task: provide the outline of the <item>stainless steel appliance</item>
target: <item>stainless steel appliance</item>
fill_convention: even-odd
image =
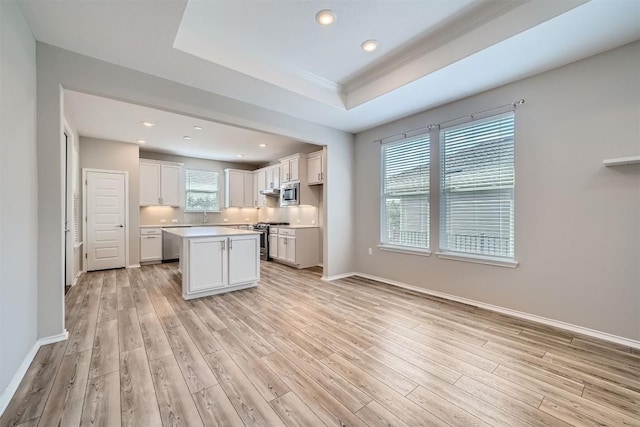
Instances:
[[[258,231],[261,233],[260,238],[260,259],[265,260],[272,260],[269,256],[269,230],[270,226],[285,225],[289,225],[289,222],[258,222],[260,223],[253,224],[250,228],[254,231]]]
[[[177,261],[179,258],[181,241],[180,237],[169,233],[163,232],[162,235],[162,258],[163,262]]]
[[[282,184],[280,192],[280,206],[294,206],[300,204],[300,183],[290,183],[288,184]]]
[[[278,197],[280,193],[280,189],[278,188],[271,188],[267,189],[264,189],[259,191],[260,194],[267,196],[271,196]]]

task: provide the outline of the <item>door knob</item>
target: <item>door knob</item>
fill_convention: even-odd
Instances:
[[[117,225],[116,228],[122,228],[125,226],[121,225]]]

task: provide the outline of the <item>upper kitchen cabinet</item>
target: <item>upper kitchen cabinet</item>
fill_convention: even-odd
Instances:
[[[325,157],[323,151],[320,151],[309,154],[307,158],[307,184],[311,185],[324,184],[324,175]]]
[[[306,173],[306,156],[299,154],[280,159],[280,183],[299,182],[301,177]]]
[[[281,169],[280,165],[276,165],[265,168],[266,186],[264,189],[279,189],[280,187],[281,181],[280,177],[281,173]]]
[[[253,183],[253,173],[249,171],[230,169],[225,169],[225,207],[254,207],[255,201]]]
[[[181,164],[141,159],[139,172],[140,188],[140,206],[172,206],[176,207],[180,206],[181,194],[180,178],[181,174]]]

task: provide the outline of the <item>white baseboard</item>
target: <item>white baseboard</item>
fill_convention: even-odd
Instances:
[[[23,361],[0,397],[0,415],[1,417],[18,388],[23,378],[40,348],[45,345],[61,341],[68,339],[68,331],[65,329],[63,333],[53,336],[42,338],[36,341],[25,357]]]
[[[332,276],[323,276],[321,279],[321,280],[326,281],[332,281],[341,279],[357,275],[357,273],[351,272],[350,273],[346,273]]]
[[[84,273],[84,271],[80,270],[76,275],[73,280],[71,286],[75,286],[77,283],[79,279]]]
[[[133,264],[135,265],[130,265],[127,267],[125,267],[129,269],[134,268],[139,268],[142,266],[139,264]]]
[[[62,341],[67,340],[69,335],[68,331],[65,329],[63,333],[39,339],[38,342],[39,346],[42,346]]]
[[[357,276],[425,294],[481,308],[546,325],[615,343],[638,349],[640,349],[640,341],[634,340],[576,325],[532,314],[477,301],[441,292],[415,286],[377,276],[356,272],[350,275]],[[331,280],[348,277],[344,275]]]

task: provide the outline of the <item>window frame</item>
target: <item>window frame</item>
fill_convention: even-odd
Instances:
[[[512,110],[468,120],[448,127],[439,129],[438,134],[438,147],[439,151],[438,166],[438,190],[439,218],[438,223],[439,249],[436,253],[439,258],[479,263],[513,268],[517,266],[515,241],[516,233],[516,217],[515,213],[516,189],[516,151],[515,112]],[[513,161],[512,159],[513,181],[512,189],[506,191],[511,194],[511,216],[510,220],[511,240],[509,244],[514,249],[509,256],[502,256],[483,253],[458,251],[450,249],[451,245],[447,244],[446,248],[442,247],[446,241],[444,237],[446,232],[447,224],[446,212],[447,204],[445,181],[446,166],[445,157],[445,142],[444,133],[460,127],[467,126],[475,121],[479,125],[501,117],[511,116],[513,120],[512,149]],[[505,192],[505,188],[497,188],[492,192]]]
[[[431,196],[432,192],[431,179],[431,170],[432,166],[431,149],[432,140],[430,132],[423,132],[412,136],[389,142],[380,145],[380,214],[379,241],[378,248],[384,251],[397,252],[423,256],[429,256],[431,253]],[[387,212],[387,199],[389,196],[385,194],[386,162],[385,149],[397,145],[414,143],[420,140],[426,140],[426,149],[428,157],[427,183],[428,185],[427,193],[426,224],[423,225],[427,235],[427,247],[394,244],[387,242],[385,237]]]
[[[185,168],[185,177],[184,181],[185,189],[184,198],[185,196],[184,205],[184,213],[217,213],[221,212],[221,198],[220,181],[221,173],[217,170],[209,170],[190,168]],[[215,174],[216,188],[214,191],[201,191],[189,190],[189,171],[205,173]],[[207,193],[216,195],[217,209],[212,210],[208,209],[189,209],[188,202],[189,194],[192,193]]]

